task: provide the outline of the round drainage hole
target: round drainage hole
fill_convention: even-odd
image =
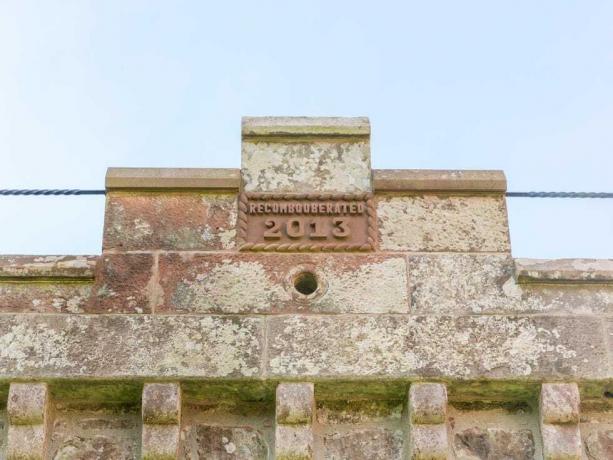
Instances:
[[[309,295],[315,292],[318,287],[318,283],[317,278],[315,274],[310,272],[300,272],[294,279],[294,288],[300,293],[304,295]]]

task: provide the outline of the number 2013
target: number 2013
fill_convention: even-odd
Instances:
[[[319,220],[314,220],[310,222],[306,222],[301,219],[290,219],[283,223],[275,219],[269,219],[264,222],[266,229],[263,234],[264,238],[270,240],[279,239],[283,236],[281,232],[283,229],[289,238],[296,239],[304,237],[311,239],[326,239],[329,235],[326,230],[326,226],[324,222]],[[341,218],[333,218],[332,223],[331,235],[335,238],[342,239],[350,237],[351,231],[347,221]]]

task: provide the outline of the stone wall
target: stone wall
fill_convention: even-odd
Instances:
[[[0,256],[0,458],[98,459],[169,458],[196,459],[522,459],[613,458],[613,260],[518,260],[511,255],[505,198],[506,180],[499,171],[370,170],[369,126],[367,119],[264,119],[245,119],[242,170],[186,169],[110,169],[107,175],[107,197],[102,255],[96,256]],[[257,193],[370,193],[376,216],[376,249],[356,252],[246,251],[239,248],[239,191]]]

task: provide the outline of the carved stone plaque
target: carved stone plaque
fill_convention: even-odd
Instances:
[[[239,250],[264,251],[366,251],[374,249],[376,238],[376,220],[371,193],[359,193],[355,194],[339,193],[277,194],[271,193],[242,192],[239,201],[238,228]]]

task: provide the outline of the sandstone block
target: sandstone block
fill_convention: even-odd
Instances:
[[[142,458],[145,460],[176,460],[179,447],[180,435],[180,425],[166,425],[144,424],[142,430]]]
[[[582,447],[579,426],[576,424],[556,425],[552,424],[541,424],[541,432],[543,443],[543,456],[545,460],[580,460],[582,456]]]
[[[126,411],[102,410],[72,410],[58,410],[54,416],[53,433],[50,439],[47,458],[57,460],[124,460],[140,458],[141,430],[140,414],[130,410]]]
[[[613,283],[613,260],[601,259],[565,259],[551,260],[529,259],[516,259],[515,262],[516,267],[515,272],[516,277],[519,282],[533,283],[568,282],[580,282]]]
[[[313,433],[311,425],[283,425],[277,424],[275,431],[275,460],[309,460],[313,459]]]
[[[349,430],[336,430],[325,434],[323,438],[323,454],[322,458],[326,460],[342,460],[346,459],[357,460],[369,460],[373,459],[384,460],[396,460],[402,458],[402,454],[403,436],[401,431],[392,429],[363,427],[365,428],[352,428]]]
[[[163,294],[163,303],[155,311],[183,313],[271,313],[310,312],[335,313],[407,313],[409,300],[407,291],[406,263],[403,257],[368,254],[345,254],[332,257],[320,254],[235,254],[231,255],[179,254],[161,254],[159,264],[159,281]],[[299,292],[296,287],[298,276],[304,272],[313,274],[317,284],[315,292],[307,297]]]
[[[358,316],[335,316],[295,315],[269,318],[268,373],[273,377],[360,378],[381,378],[435,377],[471,379],[503,378],[536,379],[552,375],[576,378],[602,378],[611,374],[602,364],[608,360],[600,319],[587,317],[488,316],[476,317],[370,315]]]
[[[32,377],[61,378],[160,378],[188,377],[203,378],[253,378],[261,376],[263,345],[263,320],[257,317],[217,316],[86,315],[47,314],[43,315],[18,315],[4,314],[0,327],[0,373],[7,378],[28,376]]]
[[[546,383],[541,386],[540,405],[540,410],[541,418],[543,423],[554,424],[579,423],[579,413],[580,399],[578,386],[574,383]]]
[[[449,458],[449,454],[447,432],[446,424],[422,425],[415,424],[411,426],[410,435],[410,441],[409,458],[413,460],[444,460]]]
[[[138,253],[120,254],[104,254],[99,261],[96,271],[96,277],[88,309],[92,312],[105,313],[151,313],[149,286],[154,266],[154,259],[152,254]]]
[[[144,424],[176,424],[180,423],[181,411],[181,390],[179,384],[171,383],[149,383],[144,385],[142,399],[142,415]]]
[[[409,280],[411,292],[412,311],[421,314],[464,314],[553,313],[560,313],[576,315],[613,312],[613,285],[595,284],[518,284],[514,277],[514,263],[509,255],[440,254],[442,255],[412,255],[408,257]]]
[[[471,252],[511,252],[505,201],[503,195],[485,196],[463,196],[428,194],[424,195],[385,195],[377,194],[376,198],[380,235],[380,249],[391,251],[413,251],[436,252],[440,251]]]
[[[373,170],[373,181],[376,192],[405,192],[410,191],[415,192],[419,191],[440,192],[505,192],[507,187],[504,171],[494,170],[427,170],[421,169],[417,170],[405,169],[385,169],[383,170]]]
[[[10,255],[0,255],[0,279],[24,280],[33,279],[48,279],[93,280],[95,266],[99,256],[58,256],[54,255],[44,256]]]
[[[430,383],[414,383],[410,386],[409,395],[409,407],[411,422],[418,424],[432,424],[445,423],[447,416],[447,392],[444,384]]]
[[[278,424],[290,425],[303,424],[311,424],[313,419],[315,402],[314,397],[314,387],[312,383],[281,383],[277,386],[276,393],[276,420]]]
[[[367,192],[372,191],[370,159],[370,128],[367,118],[320,118],[292,117],[284,118],[266,117],[264,118],[243,118],[241,175],[244,191],[273,192]]]
[[[49,396],[47,385],[43,383],[34,383],[22,384],[12,383],[10,386],[7,407],[9,425],[7,441],[7,459],[12,460],[31,459],[41,460],[45,458],[50,433]]]
[[[532,460],[535,458],[535,446],[534,437],[531,431],[527,429],[519,430],[510,430],[498,428],[489,428],[485,429],[474,427],[455,434],[454,441],[454,452],[458,460],[489,459],[499,459]]]
[[[45,313],[83,313],[87,311],[92,288],[92,284],[88,282],[79,283],[45,282],[8,282],[4,283],[0,281],[0,312]]]
[[[224,460],[234,459],[239,460],[268,460],[269,449],[264,435],[259,431],[251,427],[237,427],[213,426],[196,424],[186,426],[182,431],[180,453],[179,458],[191,459]]]
[[[606,430],[606,429],[594,431],[587,436],[585,440],[585,447],[586,453],[589,459],[592,460],[608,459],[613,458],[613,429]]]
[[[235,245],[235,232],[237,212],[237,193],[207,193],[191,192],[159,193],[111,192],[107,196],[103,244],[103,250],[218,250],[233,249]]]
[[[11,383],[9,391],[9,395],[7,405],[8,418],[11,425],[32,425],[43,424],[47,415],[49,394],[46,383]]]

